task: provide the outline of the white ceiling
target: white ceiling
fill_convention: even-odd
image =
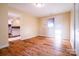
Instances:
[[[73,8],[73,3],[45,3],[45,6],[40,8],[34,6],[33,3],[18,3],[16,4],[8,4],[8,6],[18,9],[22,11],[27,12],[32,15],[38,17],[48,16],[52,14],[55,14],[69,11]]]

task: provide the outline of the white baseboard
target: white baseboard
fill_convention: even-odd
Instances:
[[[29,39],[35,37],[37,37],[37,35],[33,36],[31,36],[23,38],[20,39],[23,40]]]
[[[0,50],[1,49],[9,46],[9,44],[4,45],[0,46]]]
[[[43,35],[39,35],[39,36],[50,37],[51,38],[55,36],[51,36]]]

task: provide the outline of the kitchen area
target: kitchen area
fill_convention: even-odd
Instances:
[[[9,41],[11,41],[15,40],[20,39],[20,17],[18,17],[15,15],[13,15],[9,14],[8,17],[8,33]]]

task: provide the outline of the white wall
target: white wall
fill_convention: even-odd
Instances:
[[[79,4],[76,4],[75,7],[75,49],[78,56],[79,56]]]
[[[31,16],[31,15],[21,11],[14,8],[8,7],[8,11],[9,13],[13,13],[20,16],[20,32],[22,40],[25,39],[31,38],[37,36],[38,36],[38,19],[35,17]]]
[[[7,10],[8,6],[7,4],[0,4],[0,48],[7,47],[9,45],[8,42],[8,14],[7,16],[8,8]]]
[[[22,39],[26,39],[31,38],[37,36],[38,36],[38,19],[35,18],[31,16],[27,15],[23,15],[23,18],[21,20],[21,35]]]
[[[74,48],[74,33],[75,35],[74,30],[74,4],[73,7],[71,11],[71,15],[70,24],[70,40],[73,50]]]
[[[63,13],[55,15],[48,17],[46,17],[40,18],[41,23],[40,21],[40,30],[39,35],[42,36],[47,36],[50,37],[48,36],[54,37],[56,37],[54,35],[56,34],[54,33],[57,29],[57,32],[59,29],[62,33],[62,38],[65,39],[70,39],[70,12],[65,12],[67,13]],[[54,16],[55,20],[55,30],[53,29],[50,31],[52,34],[52,36],[50,35],[48,35],[48,31],[47,22],[49,18],[53,18]],[[52,31],[53,32],[51,32],[51,31]]]

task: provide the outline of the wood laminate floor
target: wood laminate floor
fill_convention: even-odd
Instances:
[[[10,46],[2,49],[0,49],[0,56],[75,56],[76,55],[74,49],[73,51],[69,40],[67,39],[62,39],[60,42],[59,39],[50,38],[46,37],[38,36],[39,37],[35,37],[30,39],[24,40],[19,40],[8,43],[10,44]]]

